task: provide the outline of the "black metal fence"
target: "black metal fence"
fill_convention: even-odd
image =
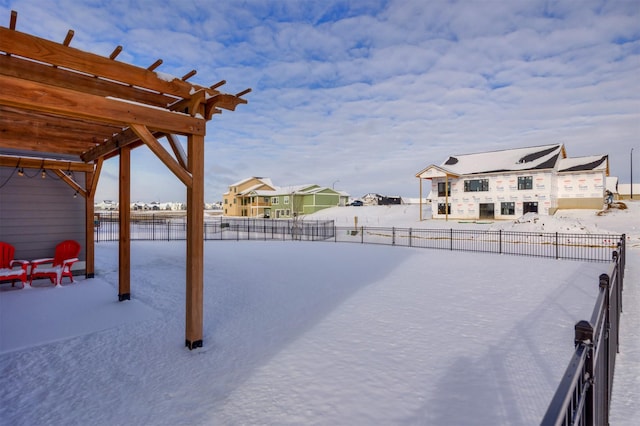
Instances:
[[[312,221],[259,219],[247,218],[214,218],[204,221],[204,240],[299,240],[322,241],[334,238],[335,227],[333,221],[327,220]],[[139,215],[131,215],[130,226],[130,240],[162,240],[166,241],[181,240],[186,240],[187,230],[185,217],[170,217],[160,214],[143,214]],[[96,217],[94,224],[94,237],[96,242],[105,241],[117,241],[119,237],[119,221],[117,213],[107,213]]]
[[[204,226],[204,240],[292,240],[323,241],[389,245],[462,251],[469,251],[587,261],[609,262],[620,236],[608,234],[574,234],[531,232],[517,232],[497,230],[425,229],[385,227],[337,227],[332,220],[284,220],[241,218],[217,218],[206,219]],[[131,216],[130,235],[131,240],[186,240],[186,221],[184,217],[168,217],[163,215],[143,214]],[[95,224],[95,241],[117,241],[119,237],[118,213],[100,215]]]
[[[620,236],[607,234],[573,234],[530,232],[517,232],[497,230],[428,229],[367,227],[349,228],[336,228],[336,241],[394,245],[413,247],[465,251],[485,252],[503,254],[520,255],[563,259],[606,262],[610,260],[611,252],[615,249]]]
[[[609,420],[610,406],[616,357],[619,347],[619,328],[622,309],[622,298],[625,264],[625,236],[623,235],[617,248],[613,253],[613,261],[607,274],[601,274],[599,278],[599,294],[590,320],[579,321],[575,326],[575,334],[574,338],[575,350],[559,386],[542,421],[541,425],[607,425]]]

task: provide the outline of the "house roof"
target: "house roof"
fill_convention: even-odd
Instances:
[[[270,178],[264,177],[259,177],[253,176],[255,177],[251,177],[243,179],[230,185],[231,186],[238,186],[243,184],[252,180],[257,180],[269,186],[274,187],[274,186]]]
[[[566,158],[566,152],[563,144],[547,145],[487,152],[449,156],[440,166],[431,165],[418,173],[415,177],[426,178],[466,175],[534,170],[553,169],[557,167],[559,160]]]
[[[501,172],[521,171],[539,169],[551,169],[555,168],[560,158],[566,158],[566,154],[562,144],[549,145],[478,153],[451,156],[441,164],[441,168],[453,173],[461,175]]]
[[[596,156],[587,156],[583,157],[567,158],[560,160],[558,167],[558,172],[592,171],[601,170],[606,171],[607,176],[609,172],[608,155],[598,155]]]
[[[237,186],[252,180],[257,180],[260,182],[238,193],[238,195],[245,196],[243,195],[272,196],[299,194],[310,194],[328,191],[338,194],[341,196],[349,196],[349,194],[343,191],[339,191],[332,188],[322,186],[315,184],[309,184],[282,186],[277,186],[273,184],[270,178],[254,177],[247,178],[233,184],[230,186]],[[228,191],[223,194],[228,196],[229,192]],[[265,185],[269,187],[269,189],[264,189]]]

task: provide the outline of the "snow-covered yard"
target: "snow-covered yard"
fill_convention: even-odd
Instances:
[[[97,278],[53,289],[43,280],[30,289],[14,290],[4,283],[0,288],[0,388],[4,397],[0,409],[0,423],[15,425],[54,424],[160,424],[431,424],[538,424],[573,351],[573,325],[591,315],[600,273],[606,271],[606,264],[396,247],[316,242],[259,242],[209,241],[205,247],[205,348],[189,351],[184,346],[184,242],[133,242],[132,247],[132,301],[117,303],[117,243],[98,243],[96,256]],[[595,212],[572,212],[521,224],[518,229],[529,230],[545,223],[545,230],[567,228],[628,233],[628,256],[621,343],[614,383],[612,425],[631,425],[640,414],[637,404],[640,386],[640,338],[632,326],[639,323],[640,203],[630,209],[596,217]],[[335,208],[323,213],[347,224],[356,214],[363,226],[459,226],[512,227],[512,223],[460,224],[437,221],[417,222],[416,206]]]

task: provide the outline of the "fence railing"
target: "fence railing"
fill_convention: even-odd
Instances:
[[[622,296],[626,256],[625,249],[625,236],[622,235],[616,251],[612,253],[613,260],[608,273],[599,275],[599,294],[590,320],[582,320],[575,324],[575,333],[574,337],[575,351],[544,417],[541,425],[608,425],[616,356],[619,348],[619,328],[622,309]]]
[[[285,220],[242,218],[217,218],[204,221],[204,240],[295,240],[343,242],[367,244],[379,244],[460,251],[470,251],[588,261],[608,262],[620,236],[608,234],[575,234],[486,230],[437,229],[382,227],[337,227],[332,220]],[[186,222],[184,218],[168,217],[145,214],[131,216],[130,240],[186,240]],[[119,237],[117,214],[105,214],[95,223],[95,241],[116,241]]]

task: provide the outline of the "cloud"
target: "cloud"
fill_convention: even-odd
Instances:
[[[358,197],[368,191],[416,197],[419,189],[414,174],[429,164],[442,162],[449,155],[564,142],[569,156],[610,154],[611,173],[628,183],[629,150],[635,146],[640,128],[640,89],[636,71],[640,68],[640,12],[636,1],[479,1],[318,1],[129,1],[89,2],[20,0],[0,8],[1,17],[14,8],[20,13],[18,29],[61,41],[69,28],[77,31],[72,45],[107,56],[118,43],[125,49],[118,59],[146,67],[160,57],[165,61],[159,70],[181,77],[193,68],[199,73],[190,80],[205,85],[227,79],[222,89],[233,94],[252,86],[248,104],[214,117],[206,131],[206,199],[219,199],[231,183],[253,175],[271,177],[278,186],[311,183],[329,186],[339,179],[338,187]],[[135,166],[140,172],[140,189],[132,188],[134,199],[157,193],[161,199],[184,200],[184,188],[148,151]],[[103,178],[104,192],[113,183]],[[162,183],[157,191],[147,182]]]

